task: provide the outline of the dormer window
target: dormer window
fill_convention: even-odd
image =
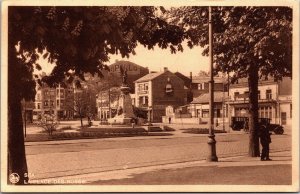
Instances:
[[[165,88],[165,93],[170,96],[172,96],[174,92],[173,86],[169,83],[168,83]]]

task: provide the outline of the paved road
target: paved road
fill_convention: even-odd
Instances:
[[[26,144],[26,151],[29,171],[32,176],[31,179],[37,179],[55,177],[62,177],[72,175],[99,172],[122,169],[129,169],[137,167],[152,166],[164,164],[193,161],[197,161],[205,159],[207,155],[207,135],[193,135],[191,136],[172,136],[148,138],[149,137],[129,138],[119,138],[88,140],[66,141],[61,141],[41,143],[34,143]],[[248,134],[232,134],[222,135],[216,134],[217,146],[217,154],[219,158],[223,157],[245,155],[248,149]],[[272,152],[288,150],[291,150],[291,135],[274,135],[272,140],[271,149]]]

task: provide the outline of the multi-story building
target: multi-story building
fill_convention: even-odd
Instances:
[[[43,114],[54,114],[60,119],[72,119],[74,115],[74,89],[72,85],[66,87],[62,87],[59,83],[58,87],[52,88],[45,84],[42,86],[37,86],[36,91],[35,101],[34,103],[35,105],[33,111],[33,120],[38,120],[41,116]]]
[[[208,76],[193,76],[192,79],[192,86],[193,97],[196,98],[200,96],[209,92],[209,85],[210,77]],[[226,79],[222,77],[214,77],[214,92],[224,92],[228,91],[228,87]]]
[[[175,107],[184,105],[187,101],[187,95],[184,84],[184,81],[174,74],[170,72],[166,67],[163,72],[153,72],[135,81],[135,94],[133,100],[133,104],[137,107],[141,108],[148,112],[148,120],[152,122],[161,122],[162,118],[165,114],[166,110],[165,110],[167,106],[173,106]]]
[[[286,77],[279,81],[275,81],[272,77],[267,80],[259,80],[258,89],[258,95],[259,107],[258,113],[260,118],[270,118],[272,123],[275,123],[283,125],[290,125],[292,116],[292,102],[291,98],[292,94],[292,90],[291,87],[292,83],[290,78]],[[239,79],[238,83],[230,85],[229,92],[229,97],[230,99],[228,103],[230,107],[229,109],[230,113],[229,116],[248,116],[249,98],[249,89],[247,79]]]

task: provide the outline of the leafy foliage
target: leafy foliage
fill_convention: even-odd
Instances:
[[[157,45],[162,48],[171,48],[172,52],[176,52],[175,47],[180,47],[180,44],[183,39],[181,29],[175,25],[171,25],[159,16],[157,11],[164,12],[164,8],[146,7],[128,7],[124,6],[120,7],[62,7],[64,6],[56,7],[8,6],[8,85],[9,89],[8,94],[8,158],[8,174],[15,172],[23,176],[27,171],[24,142],[24,137],[22,131],[22,119],[20,102],[24,98],[27,100],[34,99],[35,93],[35,83],[33,73],[34,68],[40,69],[42,67],[37,63],[38,53],[43,53],[43,57],[51,63],[57,64],[50,75],[42,78],[38,83],[45,82],[50,86],[54,86],[61,82],[66,78],[70,81],[76,76],[84,80],[84,73],[88,72],[92,74],[98,73],[100,75],[102,70],[107,68],[105,64],[108,60],[108,54],[120,54],[124,57],[128,57],[130,53],[135,54],[134,50],[138,43],[142,44],[149,49],[153,49]],[[21,176],[18,184],[23,184],[28,181],[28,177]]]
[[[239,78],[247,77],[249,89],[249,128],[250,132],[249,139],[249,156],[259,156],[258,121],[258,79],[262,77],[266,78],[270,75],[276,79],[280,79],[284,76],[292,76],[292,9],[288,7],[212,7],[212,22],[208,20],[208,7],[179,7],[168,12],[170,22],[179,25],[184,31],[184,37],[188,39],[188,45],[192,48],[195,44],[205,48],[202,55],[208,55],[209,50],[208,43],[208,24],[211,22],[213,31],[213,51],[214,75],[220,72],[232,74],[231,82],[235,82]]]
[[[97,73],[102,76],[101,70],[107,68],[105,64],[109,59],[107,54],[116,54],[120,53],[123,57],[128,57],[130,53],[135,53],[134,50],[138,43],[153,49],[155,45],[159,45],[162,49],[179,45],[182,40],[182,32],[178,26],[170,25],[156,14],[158,8],[152,7],[31,7],[9,7],[9,22],[11,27],[9,33],[11,37],[11,44],[15,45],[19,45],[18,53],[23,54],[30,58],[31,70],[33,65],[37,68],[41,67],[35,63],[38,57],[36,51],[40,53],[46,52],[43,57],[48,59],[50,63],[56,63],[51,75],[42,79],[52,85],[64,79],[65,76],[69,77],[75,75],[84,80],[84,73]]]
[[[215,67],[215,73],[220,71],[225,72],[230,72],[234,75],[232,81],[242,77],[247,77],[249,70],[256,63],[259,67],[260,77],[266,77],[270,75],[278,79],[284,76],[291,76],[292,72],[292,9],[288,7],[212,7],[212,13],[213,35],[213,42],[214,46],[213,51]],[[177,24],[185,30],[184,37],[188,39],[188,45],[192,48],[194,45],[204,47],[203,55],[208,55],[208,7],[180,7],[178,8],[173,8],[168,14],[169,19],[173,24]]]

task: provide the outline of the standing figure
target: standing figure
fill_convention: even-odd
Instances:
[[[271,160],[269,156],[269,144],[271,143],[271,139],[267,123],[266,122],[265,120],[261,125],[260,128],[259,134],[260,138],[260,142],[262,146],[261,161],[265,161],[263,160],[269,161]]]
[[[127,81],[127,69],[123,69],[122,65],[120,68],[120,72],[122,77],[122,85],[127,85],[128,84]]]
[[[248,120],[246,119],[244,123],[244,130],[245,132],[249,132]]]

